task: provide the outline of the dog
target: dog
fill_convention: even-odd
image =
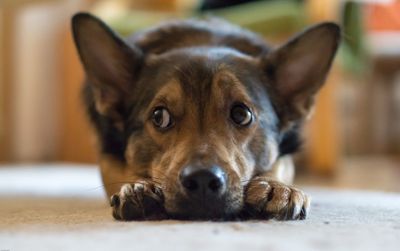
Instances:
[[[84,102],[99,139],[100,151],[99,162],[103,183],[111,205],[113,217],[118,220],[150,220],[173,219],[196,220],[226,220],[240,218],[289,220],[306,219],[310,205],[310,198],[302,191],[292,185],[294,166],[290,156],[297,151],[301,143],[300,134],[301,127],[312,111],[316,94],[323,84],[328,73],[340,42],[340,27],[334,23],[326,22],[315,25],[296,35],[282,46],[273,49],[258,35],[219,19],[170,21],[134,34],[126,39],[122,38],[97,17],[87,13],[78,13],[72,19],[72,27],[75,44],[87,76],[83,89]]]

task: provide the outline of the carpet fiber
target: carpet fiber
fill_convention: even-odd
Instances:
[[[265,251],[294,250],[355,250],[400,250],[400,194],[358,191],[346,191],[312,188],[305,189],[313,198],[311,213],[307,220],[286,222],[268,221],[228,222],[189,222],[171,221],[149,222],[117,222],[112,219],[109,206],[105,204],[97,171],[90,167],[80,167],[70,168],[63,166],[57,168],[51,167],[38,167],[0,168],[0,250],[175,250],[261,250]],[[23,188],[16,185],[22,180],[26,181]],[[49,178],[52,182],[46,182]],[[9,182],[9,186],[3,186]],[[54,182],[58,178],[59,182]]]

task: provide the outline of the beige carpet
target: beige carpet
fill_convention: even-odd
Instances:
[[[400,250],[400,194],[390,193],[330,190],[317,188],[306,189],[313,198],[311,215],[307,220],[289,222],[263,221],[217,223],[211,222],[186,222],[172,221],[150,222],[131,222],[127,223],[114,221],[111,217],[109,208],[104,202],[97,171],[89,167],[74,167],[63,166],[56,168],[52,167],[32,168],[28,167],[12,168],[0,168],[0,250],[167,250],[261,250],[265,251],[294,250],[355,250]]]

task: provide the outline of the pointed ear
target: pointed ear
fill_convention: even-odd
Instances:
[[[142,55],[141,51],[135,47],[127,44],[102,21],[88,13],[78,13],[72,19],[72,27],[74,39],[80,58],[85,70],[89,83],[93,90],[95,105],[99,113],[106,115],[113,112],[112,110],[123,100],[125,95],[127,95],[135,80],[135,76],[141,61]]]
[[[283,125],[303,119],[308,115],[314,102],[315,95],[323,84],[330,68],[340,41],[340,27],[333,23],[322,23],[312,27],[294,37],[281,47],[269,53],[262,59],[264,71],[266,72],[271,83],[271,88],[276,98],[276,107]]]

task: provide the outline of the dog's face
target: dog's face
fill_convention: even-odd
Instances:
[[[220,217],[235,213],[242,208],[243,187],[253,174],[257,162],[262,162],[264,167],[268,167],[278,156],[277,118],[265,92],[261,92],[262,76],[258,70],[258,61],[243,54],[224,48],[191,48],[178,50],[159,56],[149,58],[146,62],[146,69],[142,71],[142,76],[138,83],[139,86],[147,86],[149,96],[143,106],[131,115],[143,124],[143,129],[138,133],[132,133],[129,137],[126,154],[128,164],[135,167],[142,166],[147,170],[154,181],[158,182],[163,189],[165,197],[165,206],[168,212],[178,217]]]
[[[103,142],[103,151],[112,145],[107,137],[120,140],[116,148],[121,148],[122,158],[137,176],[150,179],[162,188],[165,198],[165,208],[170,215],[183,218],[224,218],[238,213],[243,208],[243,194],[247,183],[254,175],[267,171],[282,152],[285,137],[309,112],[316,92],[322,84],[337,47],[338,31],[336,26],[329,24],[314,27],[275,51],[262,53],[256,58],[234,48],[211,45],[172,48],[161,53],[146,54],[140,46],[133,44],[126,44],[97,19],[87,16],[74,23],[75,38],[88,78],[87,93],[88,105],[94,117],[101,118],[106,127],[96,124]]]

